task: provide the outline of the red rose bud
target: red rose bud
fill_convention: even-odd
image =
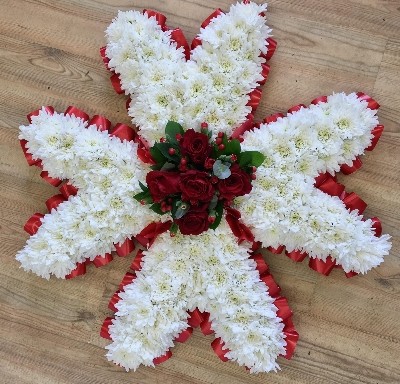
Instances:
[[[177,135],[175,136],[177,141],[180,141],[182,139],[182,135],[178,133],[179,134],[175,134]]]
[[[227,200],[232,200],[238,196],[242,196],[247,194],[251,192],[252,187],[249,175],[241,169],[237,163],[232,165],[230,169],[231,174],[228,178],[219,181],[218,187],[221,197]]]
[[[168,152],[171,156],[175,154],[176,152],[177,151],[173,148],[169,148],[168,151]]]
[[[170,237],[175,237],[176,235],[176,233],[172,232],[170,232]]]
[[[209,143],[208,136],[202,133],[195,132],[193,129],[188,129],[185,133],[181,142],[180,143],[180,148],[182,155],[188,157],[196,164],[203,164],[206,159],[211,153],[212,149]]]
[[[212,224],[214,223],[216,219],[215,216],[208,216],[208,221],[211,225]]]
[[[207,129],[208,127],[208,123],[204,122],[201,123],[201,128],[203,129]]]
[[[219,132],[218,134],[218,138],[223,138],[224,137],[224,133],[223,132]]]
[[[221,145],[223,141],[223,139],[219,137],[215,139],[215,141],[217,145]]]
[[[145,200],[140,200],[140,204],[143,205],[147,204],[146,203]]]
[[[211,183],[213,184],[217,184],[219,180],[216,176],[212,176],[211,179]]]
[[[219,150],[223,151],[225,149],[225,145],[223,144],[221,144],[218,146]]]
[[[207,158],[204,164],[204,167],[207,169],[212,169],[214,162],[215,164],[215,159],[209,158]]]
[[[179,165],[178,169],[182,172],[186,172],[187,168],[186,165]]]
[[[214,194],[214,189],[210,181],[209,174],[205,172],[194,170],[190,170],[180,175],[180,188],[182,192],[182,200],[195,202],[199,201],[204,202],[210,202]]]
[[[254,174],[257,170],[257,167],[253,166],[252,167],[252,171]]]
[[[231,155],[231,160],[232,162],[236,162],[237,160],[237,156],[234,154]]]
[[[160,142],[164,143],[165,141],[166,143],[166,138],[162,137],[160,138]]]
[[[182,165],[186,165],[187,163],[187,162],[186,158],[181,158],[180,163]]]
[[[160,171],[150,171],[146,176],[146,183],[149,189],[152,198],[154,202],[158,203],[160,202],[170,195],[176,194],[181,192],[179,184],[180,180],[180,173],[176,172]]]
[[[256,174],[254,173],[251,174],[251,179],[254,180],[256,179]]]

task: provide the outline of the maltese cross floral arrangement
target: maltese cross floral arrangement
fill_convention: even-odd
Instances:
[[[46,202],[49,214],[35,213],[23,227],[31,236],[17,257],[24,269],[43,277],[72,278],[84,274],[88,265],[103,266],[112,261],[113,255],[128,256],[139,242],[141,247],[108,306],[115,313],[104,321],[100,334],[109,340],[107,358],[128,370],[161,363],[171,357],[174,342],[184,342],[198,325],[204,334],[216,334],[211,346],[223,361],[231,360],[255,373],[278,370],[277,356],[292,357],[298,338],[290,309],[259,250],[263,247],[276,254],[284,253],[297,263],[308,257],[311,268],[327,276],[334,267],[343,269],[347,277],[362,274],[379,265],[390,250],[390,236],[382,234],[380,219],[362,217],[367,203],[336,180],[336,172],[350,174],[361,167],[360,155],[374,148],[383,130],[376,117],[378,103],[362,92],[317,97],[308,107],[302,104],[291,107],[286,115],[278,113],[256,123],[254,117],[269,70],[268,62],[277,47],[266,24],[266,6],[245,1],[232,5],[228,14],[218,9],[202,23],[200,33],[189,46],[181,30],[168,28],[164,14],[149,10],[120,12],[107,29],[107,45],[100,50],[115,90],[128,96],[127,109],[138,132],[123,124],[112,125],[104,116],[91,117],[76,107],[68,107],[64,113],[56,113],[52,107],[44,107],[28,115],[29,125],[20,127],[20,140],[28,164],[40,166],[44,179],[61,190]]]

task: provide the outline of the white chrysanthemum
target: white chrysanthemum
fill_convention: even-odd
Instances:
[[[258,86],[263,79],[261,75],[261,64],[266,60],[259,55],[267,52],[267,40],[271,31],[265,24],[265,17],[260,14],[266,11],[266,5],[248,4],[239,3],[231,6],[229,14],[222,14],[212,20],[199,34],[202,44],[193,50],[190,60],[186,62],[182,48],[177,49],[174,41],[170,39],[171,31],[163,31],[154,18],[138,12],[120,12],[107,31],[108,43],[106,53],[110,60],[108,66],[120,76],[122,87],[131,97],[129,112],[133,122],[140,127],[142,136],[152,143],[163,135],[165,126],[168,120],[180,122],[183,126],[198,130],[202,122],[207,122],[213,131],[222,131],[230,135],[235,128],[245,121],[252,108],[247,105],[250,92]]]
[[[113,342],[107,347],[109,359],[125,368],[136,370],[140,364],[153,366],[153,359],[166,353],[173,345],[173,341],[187,326],[187,310],[199,309],[210,313],[210,320],[216,337],[221,337],[225,344],[225,348],[230,350],[226,356],[241,365],[249,367],[252,372],[264,372],[278,369],[277,356],[285,353],[285,337],[283,333],[283,324],[276,314],[277,309],[267,291],[266,285],[260,281],[259,274],[255,269],[255,262],[248,258],[248,248],[244,245],[237,245],[237,240],[224,220],[215,231],[209,231],[198,236],[182,236],[170,237],[168,233],[161,234],[150,249],[145,252],[141,271],[137,272],[137,278],[118,295],[122,298],[117,305],[116,317],[109,329]]]
[[[390,250],[390,236],[375,237],[371,220],[365,220],[355,212],[349,212],[339,198],[329,196],[313,187],[314,179],[319,173],[339,171],[341,164],[349,164],[369,146],[372,138],[371,130],[378,124],[375,112],[367,107],[367,103],[358,99],[356,94],[347,95],[340,93],[329,96],[327,102],[305,108],[267,125],[261,125],[260,129],[244,134],[245,141],[242,146],[244,150],[259,150],[266,156],[262,166],[258,168],[250,198],[237,199],[237,207],[242,213],[243,219],[251,228],[257,240],[263,242],[264,246],[277,246],[284,244],[289,252],[296,249],[307,252],[310,256],[324,260],[330,255],[347,272],[352,271],[364,273],[381,263]]]
[[[42,218],[42,224],[37,233],[28,239],[26,247],[18,253],[17,257],[24,269],[29,270],[47,279],[52,274],[63,278],[75,268],[77,262],[81,262],[88,258],[92,260],[98,255],[103,255],[115,250],[114,245],[138,233],[151,222],[158,219],[157,215],[146,207],[137,203],[132,197],[140,191],[139,181],[144,180],[147,170],[137,157],[137,145],[111,136],[106,132],[101,132],[74,116],[59,114],[49,115],[43,109],[38,116],[32,118],[32,123],[28,126],[21,126],[20,139],[26,139],[28,149],[35,159],[41,158],[44,169],[54,178],[67,179],[80,190],[78,195],[59,205],[58,209]]]

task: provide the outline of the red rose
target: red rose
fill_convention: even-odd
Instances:
[[[182,200],[191,201],[210,202],[214,194],[214,189],[210,179],[210,175],[206,172],[191,170],[181,174],[180,179],[180,188],[182,192]]]
[[[210,154],[212,149],[209,143],[209,139],[207,135],[200,133],[196,132],[191,128],[184,133],[182,141],[180,142],[180,146],[181,152],[183,156],[187,156],[196,164],[203,164],[206,159]]]
[[[179,182],[180,180],[180,175],[178,172],[158,171],[150,171],[146,176],[146,182],[150,192],[152,198],[154,202],[158,203],[162,201],[166,197],[180,192]]]
[[[209,228],[208,215],[209,217],[208,208],[208,204],[202,204],[195,207],[192,206],[190,210],[180,219],[176,220],[179,227],[180,231],[183,235],[198,235],[205,231]]]
[[[227,178],[219,181],[218,186],[219,191],[221,197],[229,201],[238,196],[242,196],[250,193],[252,188],[250,175],[241,169],[238,164],[233,164],[230,169],[231,175]]]

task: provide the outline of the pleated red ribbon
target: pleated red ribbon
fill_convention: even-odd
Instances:
[[[113,73],[111,77],[110,76],[111,83],[114,89],[117,94],[123,94],[124,92],[124,90],[122,88],[121,82],[119,76],[117,75],[119,74]]]
[[[362,167],[362,162],[358,155],[355,159],[352,164],[353,165],[342,164],[340,168],[340,170],[343,174],[348,175],[353,173]]]
[[[121,291],[123,291],[125,286],[130,284],[136,279],[136,275],[130,272],[127,272],[124,276],[120,284],[118,289]]]
[[[114,128],[110,130],[110,135],[117,137],[122,141],[125,140],[130,141],[134,141],[137,135],[134,129],[127,125],[121,123],[117,123]]]
[[[175,341],[182,343],[187,341],[192,334],[193,333],[193,329],[192,327],[188,327],[188,328],[182,331],[175,339]]]
[[[66,201],[70,196],[74,196],[77,194],[78,190],[77,188],[70,184],[64,184],[60,187],[59,191],[64,197]]]
[[[144,255],[143,254],[143,250],[139,249],[137,253],[131,264],[130,268],[134,271],[138,271],[141,270],[141,263]]]
[[[149,248],[153,243],[157,236],[169,230],[172,224],[171,220],[166,222],[164,223],[158,222],[154,222],[145,227],[140,233],[135,236],[136,240],[143,246],[147,248]]]
[[[108,305],[108,308],[114,312],[118,311],[117,310],[115,306],[121,299],[120,295],[119,297],[120,290],[117,290],[111,298]]]
[[[160,13],[153,10],[144,9],[142,13],[148,16],[148,18],[155,17],[156,21],[160,26],[163,30],[166,30],[166,20],[167,20],[166,16]]]
[[[254,113],[259,105],[261,100],[262,94],[262,90],[259,88],[255,88],[249,95],[250,98],[247,104],[248,107],[249,105],[252,109],[252,113]]]
[[[283,118],[284,116],[284,114],[280,113],[276,113],[274,114],[269,116],[263,119],[263,123],[268,124],[275,122],[279,119],[277,118]]]
[[[88,126],[95,125],[99,131],[108,131],[111,127],[111,123],[105,116],[99,115],[94,115],[90,120],[89,119]]]
[[[211,327],[211,321],[209,320],[210,316],[210,313],[206,312],[203,315],[203,320],[200,325],[200,328],[203,334],[205,335],[209,335],[213,333],[215,333],[214,332]]]
[[[113,257],[111,253],[107,253],[104,255],[99,255],[94,258],[92,262],[95,266],[97,268],[104,266],[111,262],[113,259]]]
[[[363,100],[367,102],[368,104],[368,108],[370,108],[372,110],[376,110],[380,107],[379,103],[374,100],[373,98],[362,92],[358,92],[357,95],[360,100]]]
[[[367,151],[371,151],[374,149],[380,138],[384,129],[384,126],[382,125],[377,125],[371,132],[373,136],[370,146],[367,148],[366,149]]]
[[[44,109],[48,114],[53,115],[54,113],[54,108],[51,106],[45,106],[41,108],[34,111],[33,111],[27,115],[27,120],[28,118],[29,123],[32,123],[32,117],[34,116],[38,116],[41,110]]]
[[[112,326],[112,320],[115,318],[111,317],[107,317],[104,321],[101,328],[100,332],[100,336],[106,339],[112,340],[111,335],[110,337],[109,328],[111,324]]]
[[[212,13],[202,22],[201,27],[201,28],[205,28],[210,24],[211,20],[223,14],[225,14],[224,11],[219,8]]]
[[[314,270],[326,276],[328,276],[331,272],[335,266],[335,261],[329,256],[328,256],[325,262],[319,259],[314,258],[310,258],[309,261],[309,267]]]
[[[106,46],[100,48],[100,54],[103,60],[103,62],[108,70],[109,70],[109,68],[108,64],[110,60],[106,55]]]
[[[172,352],[169,350],[163,355],[153,359],[153,363],[156,365],[158,365],[166,361],[172,357]]]
[[[241,244],[243,241],[254,242],[254,236],[249,228],[239,220],[240,216],[239,217],[239,218],[234,215],[233,214],[228,212],[225,217],[229,225],[232,232],[238,239],[238,244]]]
[[[307,108],[306,105],[302,104],[297,104],[299,105],[296,105],[288,109],[288,113],[294,113],[302,109],[303,108]]]
[[[263,81],[262,79],[259,83],[261,86],[265,84],[269,74],[270,70],[270,66],[267,64],[263,64],[265,63],[261,64],[262,69],[261,74],[263,77]]]
[[[224,342],[222,342],[221,338],[216,338],[211,344],[212,348],[216,354],[221,360],[225,362],[229,360],[225,355],[226,355],[226,353],[230,352],[229,349],[224,349]]]
[[[78,118],[85,120],[83,121],[88,121],[90,116],[83,111],[74,106],[69,106],[66,110],[64,114],[67,115],[73,115]]]
[[[78,263],[76,264],[76,268],[67,275],[65,277],[66,279],[70,279],[74,278],[78,276],[84,275],[86,272],[86,265],[83,261],[83,263]]]
[[[256,268],[261,276],[268,272],[269,268],[264,259],[262,255],[263,254],[257,253],[253,255],[249,258],[256,262]]]
[[[275,52],[277,47],[277,41],[270,37],[266,39],[266,40],[268,44],[268,49],[266,55],[262,55],[267,61],[271,59]]]
[[[189,317],[187,321],[190,327],[195,328],[199,326],[203,321],[203,315],[199,310],[197,307],[196,309],[192,311],[188,311]]]
[[[45,203],[48,210],[50,213],[52,210],[53,209],[57,209],[58,205],[67,200],[65,198],[63,194],[57,194],[48,199]]]
[[[254,126],[254,116],[251,114],[249,114],[247,118],[247,120],[234,130],[231,136],[232,139],[236,139],[240,137],[247,131],[251,130]]]
[[[182,30],[179,28],[175,28],[177,29],[172,30],[170,35],[172,40],[174,40],[177,44],[177,48],[183,47],[181,48],[183,48],[186,60],[190,60],[190,48],[188,43],[184,35]]]
[[[129,238],[125,238],[127,239],[123,242],[122,243],[114,244],[116,251],[117,255],[121,257],[125,257],[129,255],[135,248],[135,245],[133,239]]]
[[[36,213],[32,215],[25,224],[24,226],[24,230],[30,235],[32,236],[32,235],[36,234],[39,228],[42,224],[42,223],[41,219],[45,216],[44,215],[40,213]]]

